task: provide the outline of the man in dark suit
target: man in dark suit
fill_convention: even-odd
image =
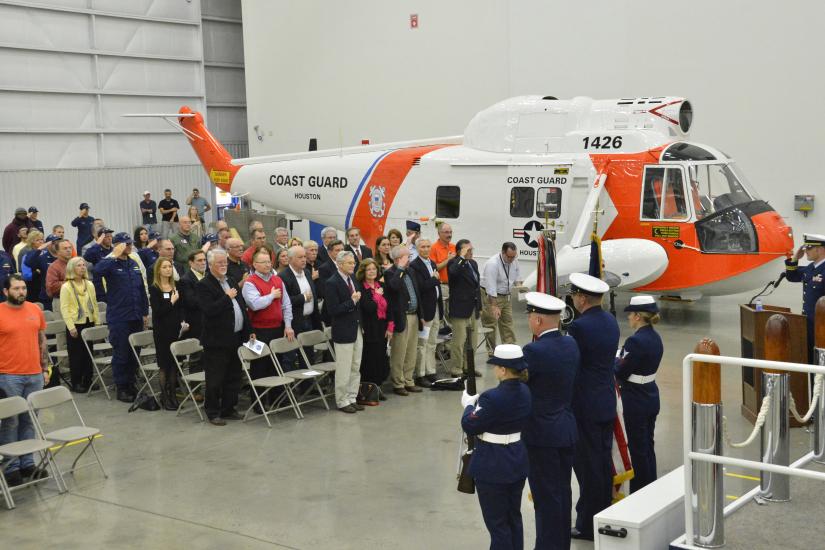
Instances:
[[[319,275],[317,287],[319,301],[325,299],[325,289],[326,283],[339,269],[336,261],[332,259],[328,259],[319,266]],[[343,242],[339,240],[332,240],[327,250],[329,258],[337,258],[338,254],[343,250]],[[324,306],[321,313],[321,318],[326,325],[330,325],[331,320]],[[320,253],[317,259],[321,260]]]
[[[471,333],[471,346],[474,351],[477,345],[477,320],[480,314],[480,275],[478,266],[473,258],[473,246],[469,240],[461,239],[456,244],[456,256],[449,261],[447,266],[449,282],[449,305],[450,321],[453,331],[453,336],[450,342],[450,375],[455,376],[461,376],[466,373],[466,358],[465,347],[468,328]]]
[[[362,350],[362,339],[360,323],[360,310],[361,286],[354,277],[355,260],[351,252],[340,252],[337,257],[337,271],[325,282],[325,309],[330,316],[332,329],[332,339],[335,346],[336,365],[335,380],[335,394],[336,404],[339,410],[346,413],[354,413],[365,408],[356,402],[360,382],[360,366]]]
[[[417,361],[414,381],[417,386],[430,387],[436,378],[436,365],[435,350],[437,343],[438,330],[443,316],[443,302],[441,294],[441,286],[436,263],[430,259],[431,241],[426,238],[420,238],[417,243],[418,257],[410,262],[409,271],[415,276],[420,290],[421,306],[421,313],[425,328],[426,338],[419,338],[417,348]]]
[[[206,254],[199,250],[190,254],[188,265],[189,269],[180,279],[178,283],[183,309],[183,318],[189,325],[189,330],[185,333],[184,338],[196,338],[200,340],[202,334],[203,320],[203,313],[200,306],[200,301],[196,290],[198,282],[203,279],[206,273]],[[190,372],[198,372],[203,370],[200,354],[190,359]]]
[[[235,281],[227,276],[228,260],[226,251],[222,249],[212,249],[207,255],[209,267],[208,272],[197,285],[196,290],[203,314],[202,340],[204,347],[204,367],[206,376],[205,407],[210,424],[221,426],[226,424],[225,419],[238,420],[243,418],[236,410],[242,374],[240,362],[237,352],[238,347],[250,337],[254,338],[246,311],[246,305]]]
[[[565,301],[543,293],[531,292],[526,295],[529,328],[537,339],[524,347],[523,352],[529,375],[528,384],[532,400],[532,412],[526,427],[522,433],[530,464],[529,481],[534,503],[536,522],[536,548],[569,549],[572,499],[571,479],[577,428],[571,405],[576,374],[579,366],[580,355],[577,343],[572,337],[561,334],[558,329],[561,314],[565,308]]]
[[[316,329],[321,329],[321,325],[314,282],[311,271],[306,267],[306,252],[302,246],[293,246],[288,250],[289,266],[279,274],[283,282],[292,307],[292,327],[296,336],[301,333]],[[290,369],[300,357],[295,351],[284,355],[285,371]],[[314,352],[313,348],[304,348],[311,361]]]
[[[331,260],[334,265],[334,257],[331,258],[329,252],[329,248],[332,242],[338,240],[336,228],[327,226],[321,232],[321,242],[318,248],[318,260],[321,265]]]
[[[422,392],[421,388],[415,385],[413,378],[416,363],[418,335],[422,325],[422,305],[421,294],[416,279],[409,270],[410,251],[406,246],[398,245],[392,249],[390,254],[394,264],[384,272],[385,285],[391,318],[395,324],[391,342],[390,366],[391,378],[394,393],[402,396]]]
[[[571,536],[576,539],[594,540],[593,516],[612,504],[612,453],[613,431],[616,414],[616,398],[614,366],[620,335],[616,319],[601,307],[602,296],[609,291],[609,287],[603,280],[581,273],[574,273],[570,275],[572,302],[581,315],[569,326],[568,334],[576,340],[581,354],[580,368],[577,375],[572,406],[577,421],[578,435],[574,458],[574,469],[580,488],[580,497],[576,505],[577,517]]]
[[[346,236],[348,241],[344,248],[344,249],[353,253],[356,261],[356,272],[361,261],[366,258],[372,258],[373,256],[371,249],[366,246],[361,244],[361,238],[360,229],[356,227],[352,227],[347,230]]]

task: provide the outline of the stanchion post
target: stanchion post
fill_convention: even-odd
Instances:
[[[687,543],[706,548],[717,548],[725,545],[724,528],[724,488],[723,465],[705,462],[694,462],[692,466],[693,540]],[[692,451],[697,452],[722,455],[722,440],[721,369],[720,364],[696,362],[693,366],[692,441]],[[705,338],[693,349],[696,354],[721,355],[718,346],[712,339]]]
[[[761,432],[760,456],[764,463],[786,466],[790,465],[789,385],[789,373],[766,368],[762,373],[763,400],[770,397],[771,404]],[[780,314],[774,314],[767,320],[765,332],[765,360],[788,362],[790,358],[790,326],[787,318]],[[785,502],[790,500],[790,476],[762,471],[760,475],[760,487],[759,498],[773,502]]]
[[[814,414],[814,426],[813,445],[814,461],[825,464],[825,387],[814,403],[817,408]],[[816,365],[825,366],[825,296],[819,298],[816,304],[815,313],[815,339],[814,360]]]

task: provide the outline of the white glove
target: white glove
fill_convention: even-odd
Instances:
[[[477,394],[470,396],[465,389],[462,393],[461,400],[462,407],[466,408],[468,406],[474,406],[477,402],[479,398],[479,394]]]

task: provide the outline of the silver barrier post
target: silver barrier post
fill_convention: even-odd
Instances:
[[[825,391],[821,391],[815,403],[817,409],[814,414],[813,431],[813,445],[814,461],[821,464],[825,464]],[[825,366],[825,349],[816,346],[814,353],[817,365],[821,366]]]
[[[765,369],[762,373],[763,400],[770,397],[771,404],[761,432],[761,441],[760,454],[762,462],[789,467],[790,461],[789,385],[789,376],[787,372]],[[772,361],[790,361],[790,328],[787,319],[778,313],[768,319],[765,329],[765,359]],[[790,477],[786,475],[762,471],[760,475],[760,490],[758,498],[773,502],[784,502],[790,500]]]
[[[692,491],[693,539],[687,543],[706,548],[717,548],[725,545],[724,528],[724,488],[723,465],[714,463],[694,461],[692,465]],[[719,364],[696,362],[693,367],[692,440],[691,448],[695,452],[723,455],[721,387],[721,368]],[[693,352],[711,355],[720,355],[719,349],[714,341],[706,338],[697,345]]]

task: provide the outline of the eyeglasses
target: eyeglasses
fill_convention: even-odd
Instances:
[[[271,260],[267,259],[263,260],[254,260],[253,263],[267,264],[271,264],[272,263]]]

